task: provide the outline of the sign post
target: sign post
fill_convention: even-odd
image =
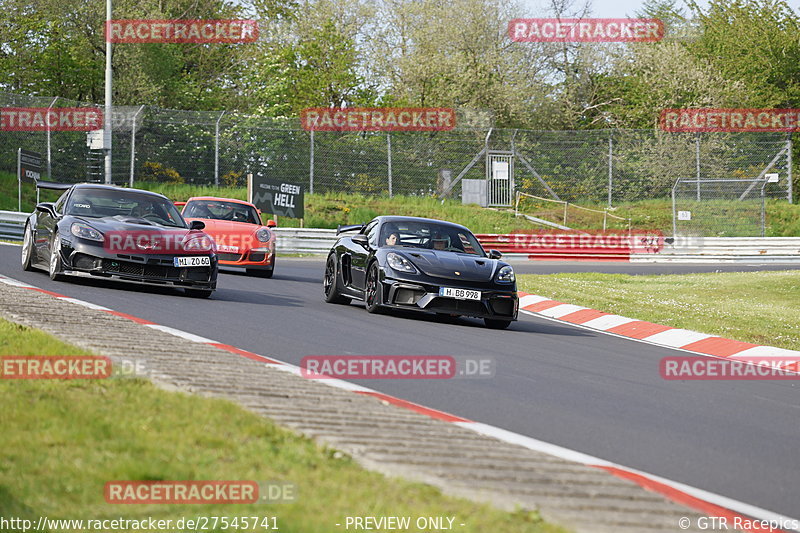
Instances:
[[[41,178],[42,154],[30,151],[19,148],[18,151],[17,164],[18,186],[18,211],[21,211],[21,192],[23,179],[27,179],[31,180],[35,183]],[[38,187],[37,189],[37,204],[38,200]]]
[[[263,212],[272,214],[276,216],[283,216],[302,219],[304,215],[304,192],[301,185],[279,180],[272,180],[248,174],[248,200]]]

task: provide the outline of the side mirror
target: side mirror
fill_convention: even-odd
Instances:
[[[503,254],[499,251],[494,249],[490,249],[492,250],[489,250],[488,257],[491,259],[501,259]]]
[[[190,230],[203,230],[206,226],[204,222],[199,220],[194,220],[190,222],[190,227],[189,225]]]
[[[368,239],[366,235],[361,233],[357,234],[356,234],[351,237],[352,242],[353,242],[362,246],[365,248],[368,248]]]
[[[56,217],[56,214],[54,204],[49,202],[43,202],[36,205],[36,210],[43,213],[47,214],[54,218]]]
[[[275,220],[271,219],[267,221],[266,225],[268,228],[272,228],[277,227],[277,223]]]

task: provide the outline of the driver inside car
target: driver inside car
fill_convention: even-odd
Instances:
[[[449,247],[450,239],[448,235],[444,235],[438,232],[435,232],[431,240],[433,250],[445,250]]]
[[[388,246],[395,246],[399,244],[399,236],[397,232],[391,232],[386,238],[384,243]]]

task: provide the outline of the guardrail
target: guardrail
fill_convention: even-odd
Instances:
[[[513,244],[518,240],[516,235],[488,234],[478,234],[478,239],[486,249],[497,249],[510,257],[546,260],[609,260],[639,262],[696,262],[717,263],[721,262],[800,263],[800,237],[741,238],[737,237],[706,238],[698,237],[667,239],[659,251],[649,251],[642,247],[635,246],[627,247],[607,244],[579,246],[568,250],[563,247],[538,245],[530,248],[520,248],[518,244]],[[336,241],[336,230],[309,228],[275,228],[277,239],[277,249],[278,253],[326,254]],[[9,211],[0,211],[0,239],[22,240],[24,224],[28,214]]]
[[[0,211],[0,239],[15,240],[23,240],[24,224],[29,215],[30,214],[10,211]]]
[[[485,234],[475,235],[485,249],[496,249],[508,257],[544,260],[563,260],[628,261],[633,252],[634,244],[630,237],[609,235],[597,233],[570,233],[549,232],[545,233]]]
[[[336,230],[332,229],[296,228],[275,228],[276,238],[276,251],[279,253],[302,253],[325,254],[328,252],[336,241]]]
[[[658,254],[631,254],[631,262],[651,262],[734,263],[800,263],[800,237],[770,237],[760,238],[738,237],[689,237],[676,239],[671,243],[667,242]]]

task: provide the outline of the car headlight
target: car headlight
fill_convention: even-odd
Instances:
[[[206,234],[200,235],[188,236],[183,243],[183,249],[188,252],[208,252],[215,251],[215,242]]]
[[[511,283],[515,281],[515,275],[512,267],[507,265],[500,268],[495,278],[497,282],[504,283]]]
[[[99,231],[84,223],[76,222],[71,225],[71,233],[75,236],[84,239],[103,242],[104,240],[104,235]]]
[[[260,229],[256,231],[255,235],[258,241],[263,242],[267,242],[271,240],[272,234],[268,229],[264,228],[260,228]]]
[[[414,273],[418,272],[414,265],[410,261],[398,254],[394,253],[388,253],[387,256],[387,262],[389,266],[393,269],[401,272]]]

